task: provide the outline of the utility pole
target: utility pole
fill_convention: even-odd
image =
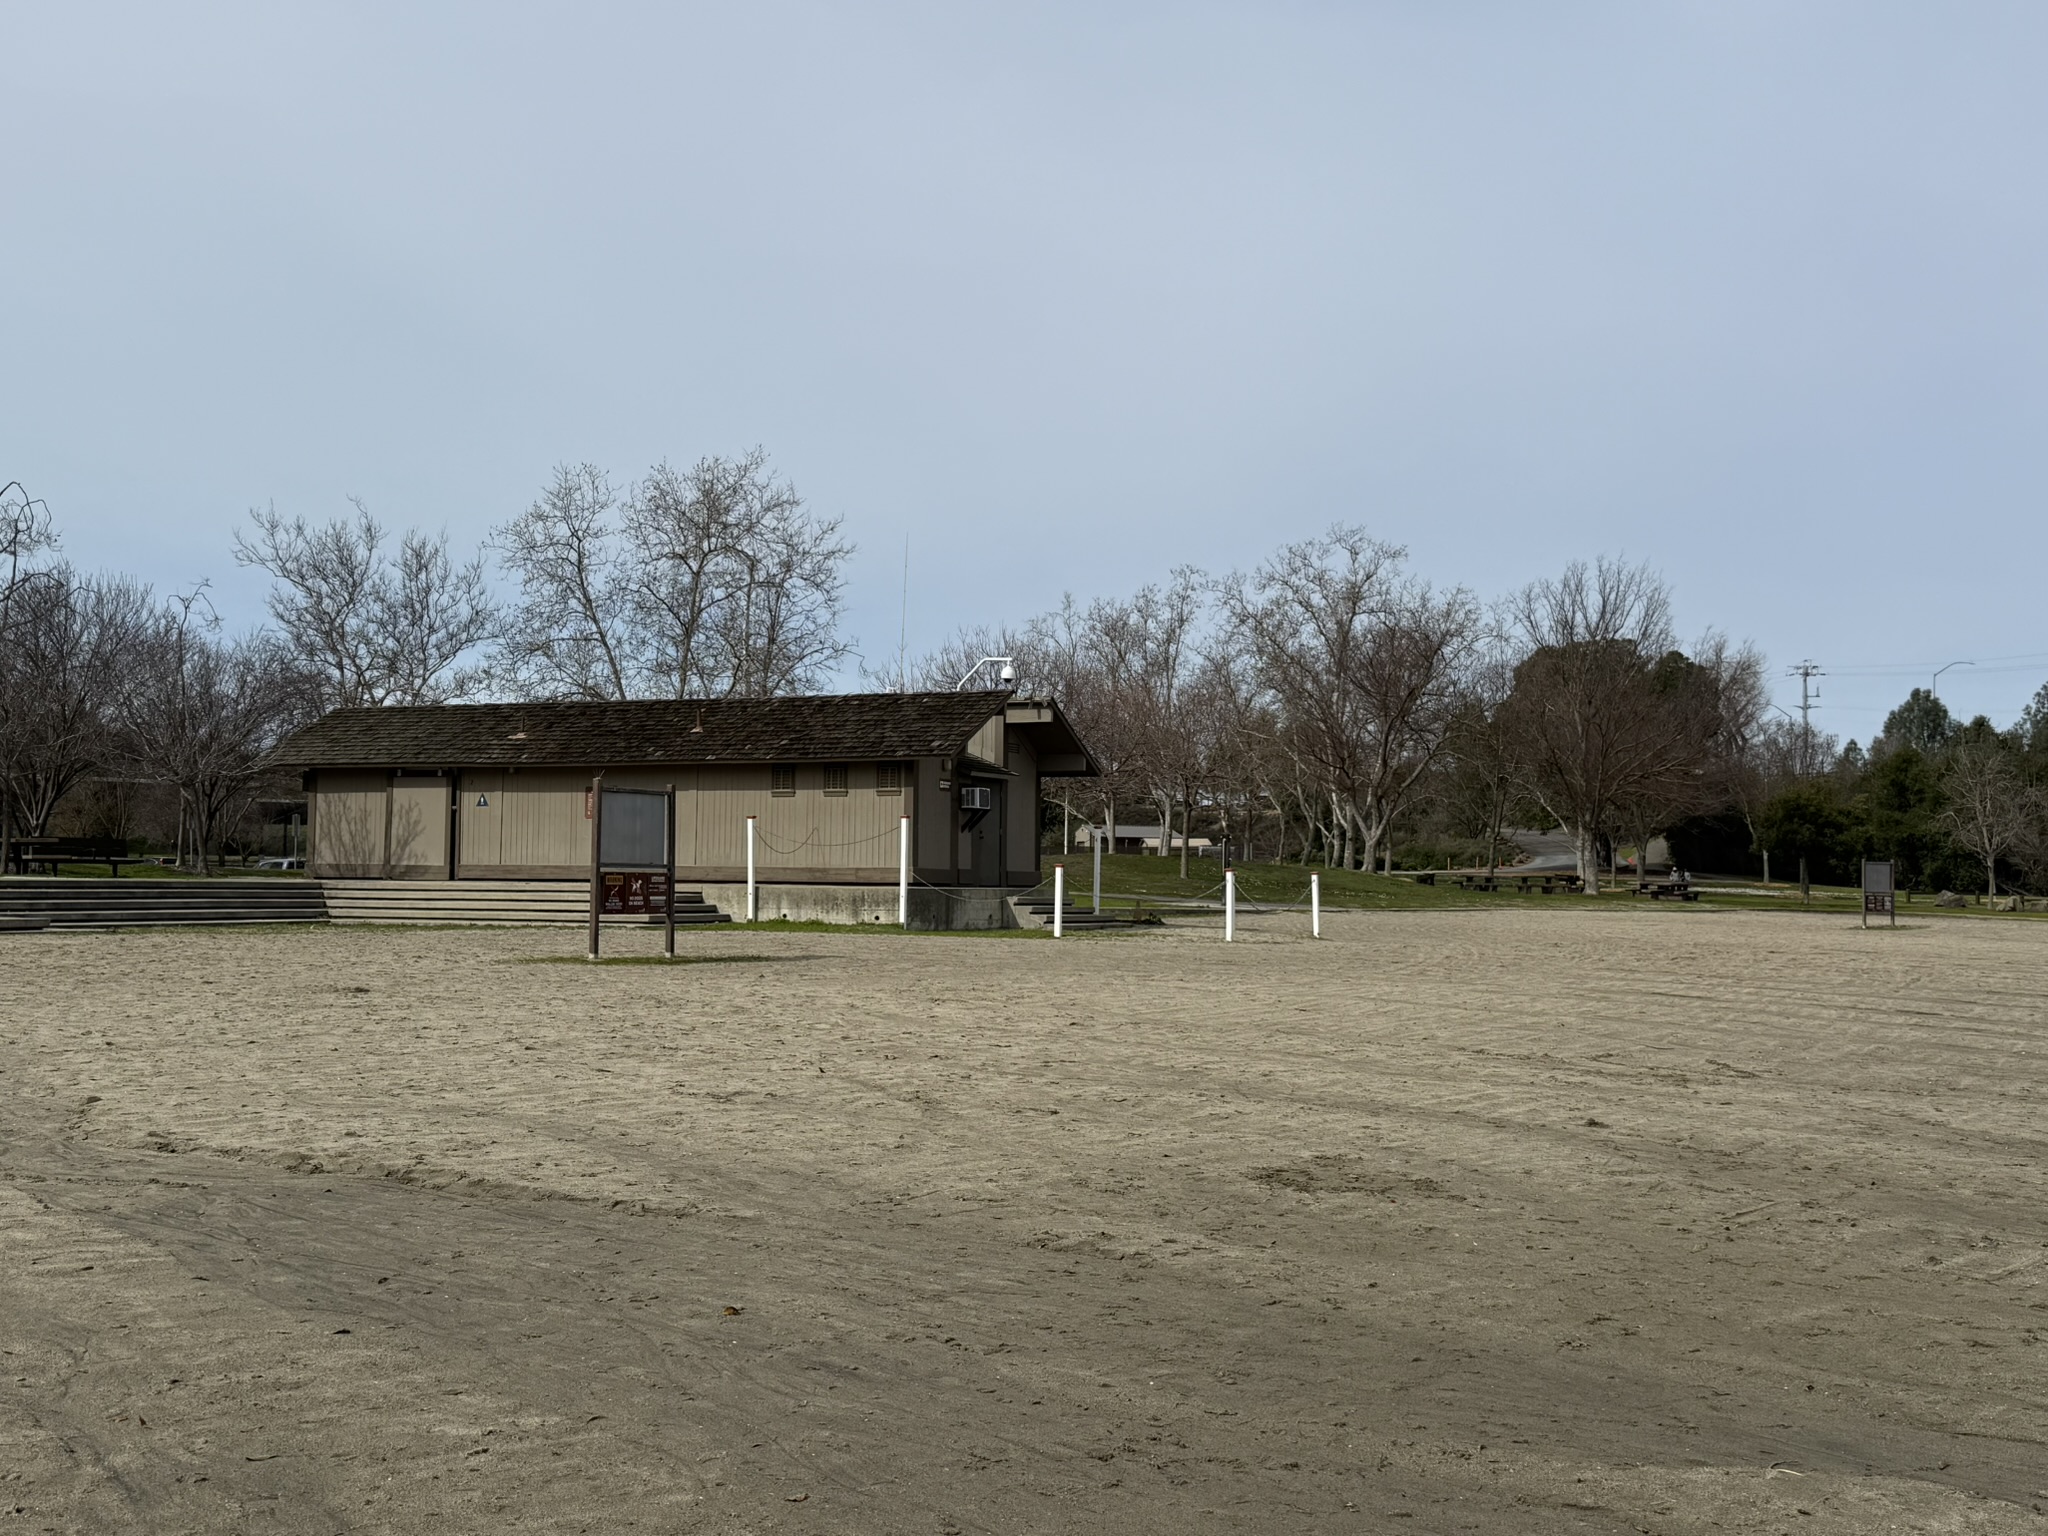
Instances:
[[[1818,705],[1820,696],[1816,680],[1825,675],[1820,665],[1808,659],[1788,669],[1787,675],[1799,677],[1802,693],[1800,709],[1801,722],[1800,775],[1805,778],[1812,770],[1812,735],[1809,712]]]

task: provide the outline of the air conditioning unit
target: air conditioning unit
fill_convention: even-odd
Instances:
[[[988,811],[993,809],[995,804],[995,793],[994,788],[984,787],[963,787],[960,792],[960,805],[963,810],[976,811]]]

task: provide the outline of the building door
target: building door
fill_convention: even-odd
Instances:
[[[388,878],[440,878],[447,874],[450,789],[450,780],[444,776],[401,775],[392,781],[388,825],[389,848],[385,873]]]
[[[987,787],[993,796],[993,808],[987,812],[973,813],[977,818],[968,832],[970,843],[970,883],[977,886],[1000,886],[1004,884],[1003,837],[1006,786],[1000,782],[977,781],[977,787]]]

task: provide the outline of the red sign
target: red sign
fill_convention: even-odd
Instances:
[[[662,915],[667,911],[669,900],[668,876],[662,871],[607,871],[602,874],[600,912],[607,916],[636,915]]]
[[[1864,911],[1868,914],[1889,915],[1895,912],[1895,894],[1888,891],[1883,892],[1866,890],[1864,894]]]

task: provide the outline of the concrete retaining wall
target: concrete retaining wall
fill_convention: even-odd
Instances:
[[[759,919],[893,925],[897,922],[897,890],[892,886],[768,884],[759,885]],[[1011,928],[1018,925],[1003,888],[958,888],[942,890],[913,885],[909,893],[909,927],[922,931]],[[746,889],[744,883],[702,883],[694,888],[737,921],[746,920]]]

